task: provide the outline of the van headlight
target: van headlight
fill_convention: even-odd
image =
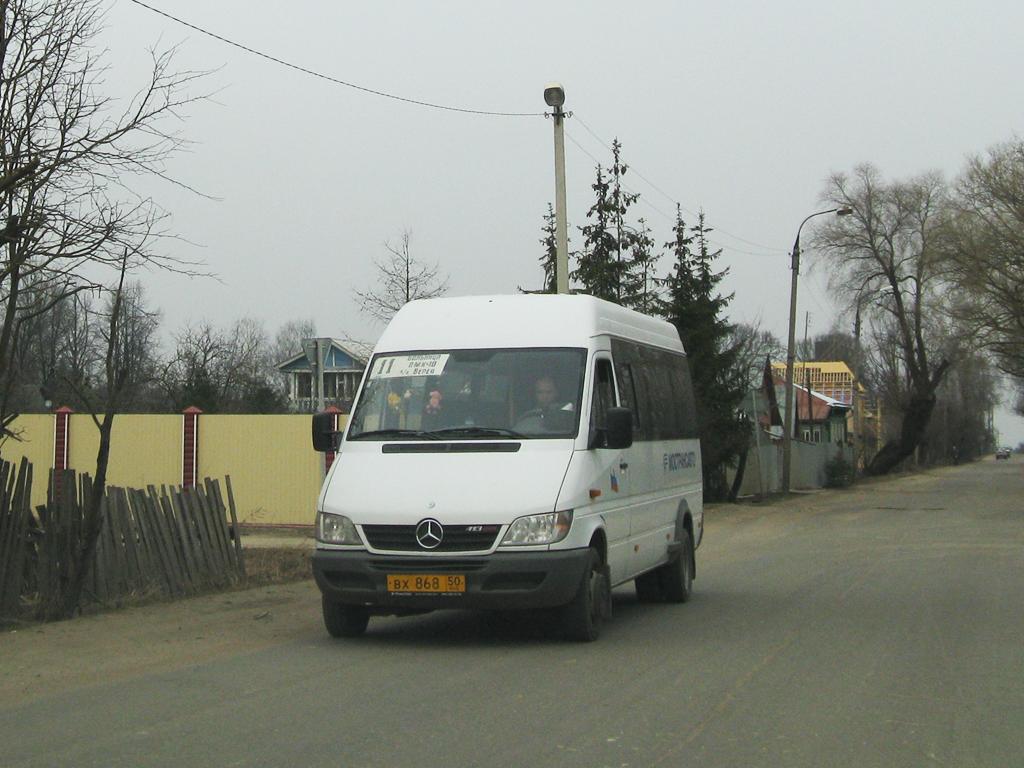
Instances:
[[[570,509],[566,511],[526,516],[516,519],[509,528],[502,541],[503,546],[552,544],[562,540],[567,536],[571,526],[573,513]]]
[[[355,526],[349,518],[342,515],[321,512],[317,512],[317,523],[316,528],[318,540],[325,543],[344,545],[362,545],[361,540]]]

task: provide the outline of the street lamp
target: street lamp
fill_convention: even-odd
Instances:
[[[555,164],[556,196],[556,293],[565,294],[569,292],[568,283],[567,229],[565,173],[564,132],[564,118],[568,115],[562,110],[565,100],[565,91],[559,83],[549,83],[544,90],[544,99],[546,104],[553,108]]]
[[[787,493],[790,491],[791,477],[791,457],[794,422],[794,406],[793,399],[794,391],[793,380],[794,376],[795,334],[800,248],[800,234],[804,225],[813,217],[833,213],[839,216],[851,215],[854,209],[847,207],[830,209],[813,213],[806,217],[801,223],[793,246],[791,266],[792,273],[785,389],[785,419],[783,441],[783,467],[782,490]]]

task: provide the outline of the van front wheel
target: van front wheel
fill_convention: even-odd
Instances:
[[[578,590],[572,601],[562,608],[562,621],[566,636],[571,639],[586,642],[595,641],[599,636],[606,609],[605,604],[608,599],[609,584],[599,555],[596,550],[590,548],[588,562]]]
[[[363,635],[367,628],[369,617],[369,611],[365,607],[349,605],[335,602],[324,596],[322,600],[322,605],[324,625],[331,636],[336,638],[349,637],[357,637]]]

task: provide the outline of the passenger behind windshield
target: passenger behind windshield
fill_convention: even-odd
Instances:
[[[519,437],[533,438],[570,437],[576,434],[585,357],[584,349],[494,349],[377,355],[373,359],[354,413],[348,439],[409,439]]]

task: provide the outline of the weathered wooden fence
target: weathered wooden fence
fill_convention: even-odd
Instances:
[[[226,500],[219,481],[206,479],[201,487],[187,488],[150,487],[144,490],[108,487],[101,504],[101,527],[94,553],[87,567],[81,602],[119,602],[128,597],[158,593],[174,597],[227,586],[245,578],[244,558],[239,536],[233,492],[229,476],[225,478]],[[24,461],[16,474],[11,465],[0,461],[0,615],[15,615],[34,602],[38,615],[54,615],[50,607],[60,602],[74,574],[78,553],[84,545],[85,505],[93,486],[88,475],[76,476],[73,471],[51,472],[47,502],[32,511],[28,496],[31,485],[31,465]]]
[[[31,521],[30,491],[32,484],[32,468],[26,459],[22,459],[18,472],[10,462],[0,461],[0,616],[14,615],[18,609],[28,568],[26,563],[29,547],[29,529]]]
[[[103,515],[104,523],[91,569],[86,579],[86,591],[101,602],[157,591],[176,596],[231,585],[245,576],[244,560],[237,532],[237,523],[230,478],[226,478],[228,501],[226,506],[218,481],[207,479],[202,487],[160,489],[150,486],[146,490],[109,488],[106,495]]]

